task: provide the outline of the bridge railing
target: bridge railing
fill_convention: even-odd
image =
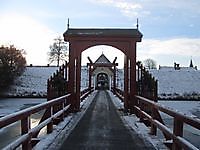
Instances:
[[[80,94],[81,94],[80,100],[83,101],[87,96],[88,98],[88,95],[94,91],[94,88],[92,86],[91,88],[87,88],[83,90],[82,90]]]
[[[136,104],[134,107],[137,112],[137,113],[141,120],[145,119],[144,118],[149,120],[151,123],[151,134],[156,135],[157,131],[157,128],[161,130],[166,136],[166,140],[172,139],[173,140],[172,149],[177,150],[185,149],[190,150],[198,150],[198,148],[193,145],[183,137],[183,128],[184,124],[190,125],[191,126],[199,130],[200,130],[200,120],[197,120],[191,117],[187,116],[175,111],[160,105],[159,104],[148,99],[140,96],[136,96],[137,103]],[[157,112],[160,111],[172,117],[174,122],[173,127],[173,131],[166,126],[157,119]],[[151,110],[151,114],[148,113],[143,110],[143,106],[144,102]]]
[[[158,104],[158,103],[153,100],[139,96],[135,96],[136,100],[136,105],[134,106],[135,114],[141,119],[139,120],[143,122],[147,125],[150,125],[150,133],[153,135],[157,135],[157,129],[160,129],[164,136],[167,142],[168,141],[172,140],[172,142],[171,143],[165,142],[165,143],[170,149],[177,150],[185,149],[190,150],[198,150],[198,148],[193,145],[187,140],[186,139],[183,134],[183,130],[184,124],[185,124],[189,125],[198,130],[200,130],[200,120],[195,119],[191,117],[184,115],[174,110],[172,110],[163,106]],[[174,122],[173,127],[173,131],[168,127],[165,124],[160,114],[160,112],[161,112],[168,115],[172,117]],[[123,91],[119,89],[116,88],[114,94],[119,97],[119,99],[123,100]],[[147,124],[147,120],[149,123],[151,124]]]
[[[157,93],[158,82],[157,81],[142,64],[141,62],[137,62],[136,67],[137,68],[136,71],[136,75],[137,79],[136,77],[137,87],[137,95],[139,95],[150,99],[154,101],[157,101],[158,94]]]
[[[50,101],[31,107],[15,113],[8,115],[4,117],[0,118],[0,128],[6,127],[15,122],[20,121],[21,123],[21,136],[20,136],[14,141],[5,147],[4,150],[8,150],[15,149],[21,145],[23,150],[30,150],[34,144],[38,139],[35,137],[46,125],[47,129],[47,134],[51,133],[53,130],[53,123],[57,118],[62,119],[63,119],[66,114],[66,113],[70,107],[69,100],[69,98],[70,94],[57,98],[53,99]],[[30,119],[31,115],[43,110],[46,110],[47,118],[41,122],[35,127],[31,129],[31,123]],[[61,105],[60,110],[58,110],[54,115],[53,112],[53,107],[59,105]]]
[[[58,69],[47,81],[47,99],[50,100],[57,97],[64,95],[68,93],[68,64],[66,61],[65,64],[64,64],[58,68]]]
[[[123,103],[124,97],[124,91],[123,91],[120,89],[116,87],[117,88],[113,88],[112,86],[111,90]]]

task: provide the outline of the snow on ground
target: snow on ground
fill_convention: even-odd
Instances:
[[[163,67],[162,69],[156,70],[150,70],[150,72],[158,81],[158,92],[159,98],[166,99],[171,99],[169,98],[178,99],[196,99],[200,98],[200,70],[196,70],[193,68],[182,67],[180,70],[176,70],[172,67]],[[55,67],[27,67],[24,73],[16,80],[14,84],[6,94],[6,95],[11,96],[46,96],[47,92],[46,90],[47,88],[47,79],[59,68]],[[82,67],[81,78],[81,89],[85,89],[88,85],[88,72],[87,67]],[[117,86],[122,89],[123,89],[123,70],[119,69],[117,73]]]
[[[47,79],[59,68],[57,67],[39,67],[35,66],[37,67],[26,67],[26,69],[24,73],[19,77],[16,79],[13,85],[10,89],[6,94],[6,95],[11,96],[44,96],[48,93],[46,92],[47,86]]]
[[[160,98],[164,98],[166,99],[171,98],[175,98],[182,99],[180,98],[189,99],[198,99],[196,98],[200,97],[200,70],[197,70],[193,68],[185,67],[180,68],[180,70],[176,70],[172,67],[164,67],[158,70],[150,70],[150,72],[158,81],[158,93]]]
[[[200,70],[196,70],[195,68],[187,67],[180,67],[180,70],[175,70],[174,67],[162,67],[158,70],[154,69],[148,71],[158,80],[158,94],[159,98],[164,99],[200,99]],[[119,69],[117,73],[117,86],[121,89],[123,89],[123,70],[121,69]]]
[[[59,67],[52,67],[54,66],[49,67],[45,66],[34,66],[32,67],[28,66],[25,71],[21,76],[16,79],[14,83],[6,93],[3,94],[10,97],[21,97],[26,96],[24,97],[32,96],[41,97],[39,96],[45,97],[47,94],[47,79],[54,73],[55,73],[58,68]],[[86,67],[82,67],[82,72],[81,77],[82,81],[81,85],[81,89],[87,88],[88,84],[88,76],[87,69]]]

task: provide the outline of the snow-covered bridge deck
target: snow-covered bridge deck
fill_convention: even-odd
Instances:
[[[67,148],[68,150],[91,149],[111,149],[116,150],[135,149],[139,150],[146,149],[150,150],[151,149],[156,149],[149,143],[145,142],[132,130],[125,126],[123,122],[120,118],[119,114],[111,99],[109,95],[106,91],[99,91],[84,115],[80,121],[71,133],[65,140],[60,149],[63,150]]]

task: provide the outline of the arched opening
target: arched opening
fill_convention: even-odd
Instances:
[[[117,57],[118,68],[122,69],[123,67],[124,69],[124,52],[119,49],[109,45],[95,45],[97,46],[92,46],[84,50],[81,55],[81,66],[86,66],[88,62],[88,57],[87,59],[88,55],[93,61],[97,60],[100,55],[103,54],[111,61],[112,61]]]
[[[108,74],[102,72],[98,74],[97,73],[96,80],[95,78],[96,82],[95,89],[102,90],[108,90],[110,86],[110,78],[112,78],[108,76]]]
[[[98,67],[97,69],[93,70],[91,77],[91,83],[89,83],[89,75],[90,74],[89,70],[89,66],[86,65],[89,63],[88,57],[94,62],[103,54],[111,63],[116,59],[116,63],[118,64],[116,68],[116,76],[115,74],[116,80],[116,85],[123,85],[123,81],[124,77],[123,71],[124,63],[123,65],[124,59],[124,53],[118,49],[112,46],[104,45],[96,45],[98,46],[94,46],[90,47],[82,52],[81,55],[81,89],[84,89],[89,87],[89,84],[95,89],[99,89],[100,88],[96,88],[97,81],[96,80],[97,74],[102,73],[104,73],[108,75],[109,80],[109,84],[107,88],[109,90],[111,90],[111,87],[113,87],[114,73],[113,71],[114,67],[111,67],[110,69],[106,67]],[[123,90],[123,86],[120,86],[120,89]]]

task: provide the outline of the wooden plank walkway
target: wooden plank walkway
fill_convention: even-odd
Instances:
[[[99,91],[98,94],[91,104],[86,112],[78,124],[72,132],[64,142],[60,150],[130,150],[128,149],[135,150],[153,150],[152,145],[145,145],[142,139],[141,139],[134,133],[127,128],[122,121],[112,101],[110,97],[106,91]]]

